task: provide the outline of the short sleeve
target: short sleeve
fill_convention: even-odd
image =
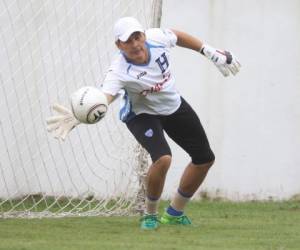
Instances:
[[[158,43],[166,47],[170,48],[176,46],[177,41],[177,37],[175,33],[170,29],[163,29],[157,28],[154,28],[147,30],[146,33],[147,40],[154,41],[152,42]]]
[[[175,47],[177,42],[177,37],[174,32],[170,29],[162,29],[162,31],[166,37],[168,41],[169,45],[169,47]]]
[[[105,78],[103,83],[102,84],[102,91],[105,93],[109,94],[113,96],[117,95],[122,88],[123,90],[123,85],[122,83],[111,69],[107,74]]]

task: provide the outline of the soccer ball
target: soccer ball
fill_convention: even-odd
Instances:
[[[80,122],[88,124],[92,124],[96,123],[105,116],[108,109],[108,104],[107,99],[104,93],[97,88],[88,86],[87,87],[83,87],[74,92],[71,96],[71,105],[72,111],[74,115]]]

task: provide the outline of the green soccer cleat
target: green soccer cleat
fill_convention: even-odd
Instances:
[[[157,215],[145,215],[140,219],[141,223],[141,229],[146,230],[153,230],[158,228],[158,223],[159,223]]]
[[[180,216],[174,216],[170,215],[166,212],[164,212],[164,213],[160,219],[160,223],[162,224],[171,225],[190,225],[192,224],[188,217],[185,215],[184,214]]]

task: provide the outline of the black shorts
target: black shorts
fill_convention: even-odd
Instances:
[[[194,164],[203,164],[214,160],[214,155],[210,147],[207,137],[198,117],[194,110],[191,107],[182,97],[181,100],[182,102],[177,111],[170,115],[159,115],[141,114],[136,116],[128,122],[126,124],[128,128],[140,144],[147,150],[151,157],[153,162],[154,162],[162,156],[165,155],[171,155],[171,151],[164,135],[164,130],[168,135],[168,136],[189,154]]]

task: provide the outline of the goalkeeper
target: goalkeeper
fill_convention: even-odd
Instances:
[[[110,104],[117,96],[120,90],[124,90],[124,105],[120,112],[120,118],[127,126],[136,139],[150,154],[152,162],[147,174],[146,193],[146,210],[141,222],[141,229],[156,229],[159,224],[186,225],[192,224],[189,218],[183,213],[188,202],[202,183],[214,162],[215,156],[211,149],[205,132],[196,113],[182,96],[176,90],[174,77],[171,70],[170,55],[170,49],[176,45],[191,49],[208,58],[225,77],[237,74],[241,65],[231,52],[216,49],[204,43],[193,36],[177,30],[153,28],[145,31],[139,22],[133,17],[125,17],[118,20],[114,27],[115,43],[119,51],[111,65],[102,86],[102,90],[106,95]],[[161,218],[158,218],[158,205],[163,189],[167,172],[171,164],[172,154],[165,137],[164,132],[175,142],[189,154],[191,161],[186,167],[181,177],[178,188],[169,206],[165,211]],[[55,107],[64,118],[59,121],[59,128],[63,140],[71,129],[79,123],[68,110]]]

